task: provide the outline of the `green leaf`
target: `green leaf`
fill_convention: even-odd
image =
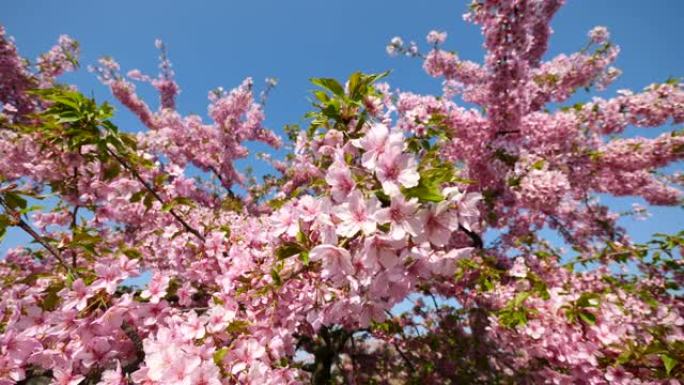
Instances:
[[[242,334],[247,332],[250,325],[247,321],[241,320],[235,320],[230,323],[226,329],[227,333],[238,334]]]
[[[589,307],[599,307],[600,303],[600,295],[596,293],[583,293],[579,298],[577,301],[577,306],[584,308]]]
[[[593,325],[596,323],[596,317],[593,313],[586,311],[580,311],[578,315],[581,320],[588,324]]]
[[[166,181],[168,179],[168,175],[164,174],[159,174],[154,177],[154,184],[157,185],[163,185]]]
[[[622,352],[618,357],[616,360],[616,364],[622,365],[626,363],[630,360],[633,353],[630,345],[629,347]]]
[[[531,167],[534,169],[539,170],[543,169],[545,162],[543,159],[541,159],[534,162]]]
[[[498,320],[501,325],[508,328],[514,328],[520,325],[525,325],[528,320],[528,310],[523,305],[526,300],[532,294],[529,292],[521,292],[516,295],[513,300],[502,309],[498,311]]]
[[[269,201],[268,201],[267,205],[273,209],[276,210],[280,209],[287,201],[284,199],[273,199]]]
[[[145,196],[143,200],[143,204],[148,211],[152,206],[155,198],[154,198],[153,194],[149,193],[146,192]]]
[[[282,280],[279,273],[276,269],[272,269],[270,273],[275,285],[277,286],[281,286],[282,284]]]
[[[58,292],[64,288],[65,282],[63,281],[53,283],[46,288],[44,292],[45,296],[41,299],[40,306],[43,310],[50,311],[55,310],[60,299]]]
[[[213,355],[213,360],[216,365],[220,368],[222,367],[222,363],[224,358],[229,351],[230,350],[226,347],[222,347],[221,349],[215,351]]]
[[[348,78],[348,85],[350,98],[353,100],[359,100],[362,94],[362,90],[360,89],[362,85],[362,72],[355,72]]]
[[[313,92],[313,93],[316,98],[323,103],[327,103],[330,99],[327,93],[321,90],[317,90]]]
[[[677,364],[677,360],[666,354],[661,354],[660,357],[665,367],[666,373],[669,376],[672,370]]]
[[[330,91],[334,94],[343,98],[344,94],[344,88],[340,85],[338,81],[332,78],[311,78],[310,80],[313,84]]]
[[[143,198],[146,192],[145,190],[140,190],[132,195],[129,201],[132,203],[140,202]]]
[[[70,123],[78,121],[82,119],[82,117],[81,116],[74,113],[65,112],[65,113],[60,114],[57,121],[61,124],[66,123]]]
[[[20,209],[24,209],[28,206],[26,200],[19,195],[11,192],[7,192],[4,194],[4,198],[7,204],[10,208],[14,210],[18,208]]]
[[[299,231],[296,235],[296,240],[302,244],[304,244],[308,242],[308,237],[301,231]]]
[[[371,84],[379,80],[388,76],[391,72],[392,71],[388,70],[381,73],[368,75],[367,76],[369,83],[370,84]]]
[[[391,198],[381,190],[375,190],[375,195],[381,203],[382,207],[386,207],[390,206],[391,202]]]
[[[310,261],[310,257],[309,253],[310,252],[305,250],[300,253],[299,254],[299,258],[302,263],[306,266],[308,266]]]
[[[445,199],[441,193],[441,189],[440,185],[437,181],[433,179],[431,180],[421,175],[418,185],[414,187],[402,190],[406,198],[417,198],[423,202],[440,202]]]
[[[286,242],[276,249],[276,257],[280,260],[282,260],[298,254],[305,250],[300,244],[292,242]]]
[[[172,210],[174,208],[180,205],[193,206],[194,204],[192,200],[186,197],[176,197],[170,201],[163,204],[162,207],[162,211],[164,212],[168,212]]]
[[[530,293],[528,292],[522,292],[517,294],[514,298],[512,302],[512,306],[517,308],[518,307],[519,307],[525,302],[528,297],[529,299]]]
[[[110,181],[116,177],[121,173],[121,167],[119,163],[115,161],[111,161],[106,166],[104,170],[104,180],[106,181]]]
[[[141,252],[135,249],[130,248],[126,248],[122,250],[124,254],[125,255],[130,259],[140,259],[142,256]]]

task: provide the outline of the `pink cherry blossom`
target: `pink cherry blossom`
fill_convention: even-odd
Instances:
[[[620,211],[614,197],[657,206],[678,206],[682,197],[680,171],[684,136],[673,128],[684,121],[684,89],[678,78],[651,84],[638,91],[606,89],[621,73],[614,67],[620,50],[603,26],[591,30],[588,44],[576,52],[548,57],[552,20],[564,1],[480,0],[470,5],[464,19],[477,25],[483,36],[484,58],[480,64],[441,48],[447,33],[430,31],[425,54],[414,41],[392,38],[387,52],[421,60],[427,75],[440,78],[441,92],[423,95],[393,88],[377,75],[354,73],[347,80],[315,79],[316,101],[307,124],[285,129],[292,143],[281,152],[251,156],[253,140],[278,149],[282,140],[264,125],[266,96],[275,83],[260,84],[248,78],[233,88],[209,91],[207,117],[184,114],[167,47],[159,40],[159,75],[124,70],[113,58],[103,58],[93,70],[115,99],[140,121],[140,131],[116,127],[120,113],[81,93],[60,74],[77,69],[78,43],[66,36],[31,65],[0,25],[0,231],[19,244],[0,257],[0,385],[35,382],[164,385],[222,384],[419,383],[631,384],[674,385],[683,377],[684,306],[681,299],[683,234],[655,234],[652,241],[636,241],[623,217],[643,213],[640,207]],[[243,165],[263,160],[268,172],[242,173]],[[31,201],[49,192],[48,207],[36,208]],[[149,87],[159,99],[150,101],[141,87]]]
[[[310,250],[310,257],[312,261],[321,261],[323,265],[323,274],[327,277],[343,277],[354,273],[354,269],[349,252],[342,248],[331,245],[319,245]]]
[[[79,278],[72,283],[71,291],[65,289],[66,295],[65,297],[64,308],[67,309],[75,308],[79,311],[83,310],[86,306],[89,298],[91,294],[90,290],[83,280]]]
[[[377,178],[381,182],[383,190],[388,196],[394,196],[400,194],[400,187],[410,188],[417,186],[420,177],[417,171],[417,165],[415,159],[411,156],[401,152],[400,148],[395,146],[387,149],[380,155],[375,162],[375,170]]]
[[[399,240],[404,238],[407,233],[415,237],[421,230],[421,223],[416,213],[419,207],[418,200],[414,198],[407,200],[401,195],[396,195],[391,198],[390,207],[379,209],[375,216],[379,224],[390,224],[390,229],[389,236],[393,239]]]
[[[166,294],[170,281],[170,277],[166,276],[156,273],[152,278],[148,285],[146,289],[142,291],[141,296],[142,298],[149,299],[150,302],[154,304],[158,303]]]
[[[375,169],[378,157],[388,149],[398,146],[401,146],[403,142],[403,135],[399,132],[391,132],[388,127],[382,124],[377,124],[370,127],[368,131],[362,138],[358,139],[352,140],[352,144],[356,147],[362,149],[364,152],[362,156],[362,165],[368,169]]]
[[[377,224],[375,214],[378,210],[380,205],[376,197],[371,197],[367,201],[359,191],[354,191],[349,197],[347,201],[335,208],[334,213],[340,222],[337,227],[336,231],[339,236],[351,237],[360,231],[367,235],[371,234],[375,231]]]
[[[429,242],[436,246],[445,246],[448,242],[452,232],[458,229],[458,223],[457,219],[455,220],[449,209],[449,206],[445,201],[431,206],[431,208],[422,210],[418,214],[418,218],[421,223],[422,232],[415,238],[420,242]]]
[[[350,193],[354,190],[355,184],[354,180],[352,179],[352,175],[348,167],[343,162],[336,160],[327,171],[325,179],[328,185],[332,187],[331,191],[333,199],[337,201],[342,201],[348,197]]]
[[[426,38],[427,42],[430,44],[435,44],[433,45],[442,44],[446,40],[447,34],[446,32],[439,32],[434,30],[429,32]]]
[[[120,270],[119,266],[115,265],[111,265],[97,264],[95,267],[95,271],[98,275],[98,279],[91,286],[95,289],[104,289],[107,293],[111,294],[115,292],[117,287],[121,281],[127,277],[127,274]]]

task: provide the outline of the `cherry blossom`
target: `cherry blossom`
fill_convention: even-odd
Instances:
[[[0,383],[111,384],[433,384],[678,384],[684,374],[683,233],[657,234],[644,243],[634,242],[620,218],[645,214],[644,201],[653,206],[678,206],[682,198],[681,160],[684,137],[674,126],[684,122],[684,91],[678,78],[647,85],[640,91],[621,90],[611,96],[604,90],[621,72],[613,66],[620,51],[605,27],[592,28],[578,52],[547,57],[552,19],[564,1],[480,0],[470,6],[464,20],[479,25],[484,38],[482,64],[460,58],[446,43],[446,32],[429,31],[425,53],[411,39],[392,38],[386,51],[422,61],[426,74],[442,81],[441,93],[426,95],[393,89],[382,74],[352,73],[346,81],[318,77],[307,127],[287,126],[287,143],[265,126],[264,100],[275,82],[260,85],[249,77],[231,89],[218,88],[208,93],[207,117],[184,114],[167,46],[159,40],[159,75],[149,75],[105,57],[91,69],[119,103],[140,120],[139,127],[116,127],[113,108],[83,94],[59,76],[78,69],[79,44],[65,35],[32,65],[21,57],[14,42],[0,26],[0,233],[21,232],[32,241],[8,250],[0,262]],[[238,165],[250,155],[253,140],[283,152],[257,156],[274,172],[258,178]],[[605,195],[635,201],[638,205],[622,212],[600,202]],[[142,97],[144,86],[159,94],[156,103]],[[32,206],[32,202],[49,195],[48,207]],[[592,93],[588,101],[575,91],[587,88]]]

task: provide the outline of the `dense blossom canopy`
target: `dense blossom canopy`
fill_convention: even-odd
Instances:
[[[91,68],[116,99],[138,117],[145,131],[121,131],[111,122],[112,108],[88,98],[55,78],[77,68],[78,44],[66,35],[33,66],[20,57],[12,39],[0,28],[0,236],[10,228],[27,233],[35,243],[8,251],[0,263],[0,385],[37,383],[122,385],[277,384],[679,384],[684,377],[683,234],[659,235],[647,244],[635,244],[617,223],[619,215],[597,201],[597,194],[641,197],[652,205],[681,205],[681,176],[668,167],[684,158],[684,133],[675,130],[653,138],[621,136],[627,127],[647,128],[684,122],[684,91],[678,79],[650,85],[639,92],[620,90],[616,96],[567,105],[577,89],[604,88],[621,73],[611,66],[619,50],[604,27],[591,30],[584,50],[543,61],[551,33],[550,22],[562,0],[478,0],[464,17],[482,28],[486,55],[481,65],[442,49],[448,35],[429,31],[427,54],[397,36],[386,51],[422,58],[426,73],[443,80],[443,94],[435,96],[393,91],[380,74],[353,73],[344,84],[330,78],[317,78],[309,127],[286,127],[292,151],[281,161],[264,156],[278,173],[259,182],[235,169],[235,161],[248,156],[247,142],[260,141],[277,149],[284,141],[264,126],[263,100],[274,81],[258,97],[250,78],[231,91],[216,90],[209,93],[208,121],[197,115],[184,116],[175,109],[179,89],[161,41],[160,74],[154,78],[135,69],[122,76],[118,63],[107,57]],[[156,110],[136,94],[136,82],[148,83],[160,92]],[[546,228],[556,232],[573,251],[559,251],[540,235]],[[152,276],[143,288],[132,285],[130,279],[144,273]],[[32,205],[49,196],[44,208]]]

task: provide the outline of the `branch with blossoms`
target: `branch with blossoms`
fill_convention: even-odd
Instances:
[[[473,3],[465,19],[483,27],[485,56],[482,64],[464,60],[446,49],[446,33],[432,31],[426,37],[431,50],[423,54],[416,44],[394,39],[387,51],[421,58],[427,74],[444,80],[441,96],[393,91],[385,81],[389,74],[352,73],[347,79],[314,78],[313,104],[305,127],[287,126],[292,149],[285,159],[262,156],[278,173],[258,183],[249,170],[240,173],[235,163],[249,155],[247,142],[256,140],[278,148],[282,140],[263,126],[265,97],[274,84],[270,81],[259,97],[250,78],[233,89],[209,92],[209,119],[177,112],[178,90],[166,47],[160,41],[160,74],[152,77],[134,69],[122,76],[118,62],[106,57],[93,69],[119,102],[136,116],[144,130],[129,135],[112,124],[113,109],[53,80],[59,73],[73,68],[77,44],[65,37],[33,69],[19,57],[13,42],[0,30],[0,125],[2,204],[0,235],[19,225],[48,251],[12,248],[0,263],[2,295],[0,301],[0,382],[10,384],[41,380],[64,384],[261,384],[402,383],[440,384],[573,383],[673,383],[684,376],[682,233],[658,234],[647,244],[635,244],[618,222],[620,216],[595,198],[600,194],[641,197],[652,205],[675,206],[681,202],[681,177],[670,169],[683,158],[681,132],[675,130],[652,138],[614,136],[630,125],[638,129],[684,122],[684,91],[678,78],[574,105],[564,105],[579,88],[605,88],[620,72],[610,67],[619,51],[604,28],[592,29],[586,49],[542,61],[551,35],[550,23],[563,1],[481,0]],[[137,95],[137,83],[151,84],[159,93],[158,107]],[[57,202],[51,209],[28,207],[28,199],[49,193]],[[548,230],[558,233],[572,252],[550,245]],[[151,276],[141,288],[130,281],[145,272]],[[246,188],[244,196],[233,192],[235,185]],[[457,97],[479,108],[460,106]]]
[[[68,271],[71,271],[70,266],[66,263],[61,254],[58,250],[39,234],[26,222],[20,217],[20,213],[14,210],[13,206],[0,196],[0,206],[2,206],[5,212],[3,216],[3,221],[7,221],[9,223],[3,224],[3,233],[6,231],[4,226],[16,226],[20,228],[36,242],[42,246],[58,261],[60,265]],[[20,205],[25,206],[25,200],[10,192],[12,198]],[[3,195],[7,196],[8,192],[6,190]]]

